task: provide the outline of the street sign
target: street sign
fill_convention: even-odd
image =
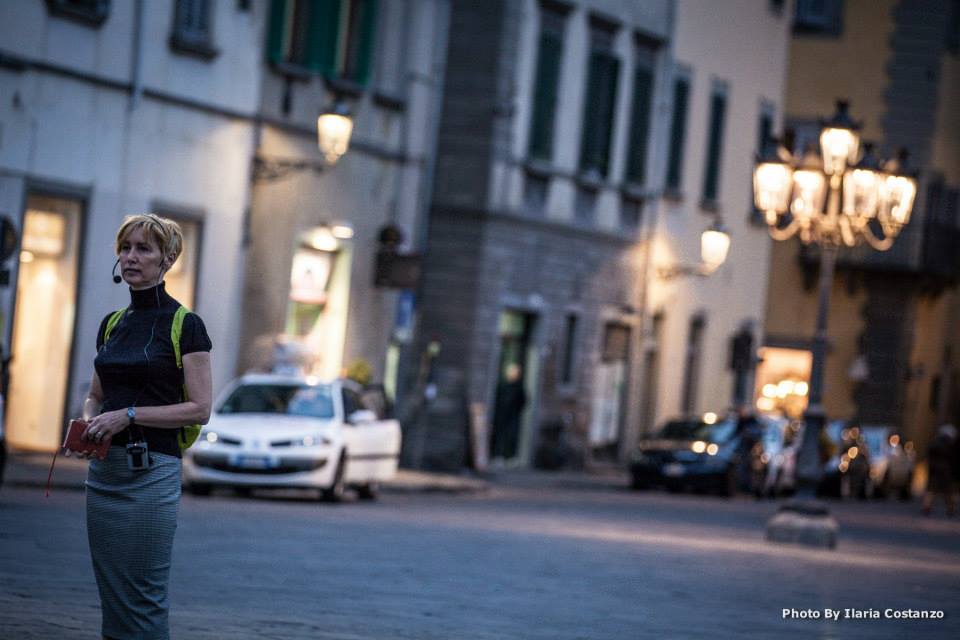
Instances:
[[[412,336],[415,297],[413,291],[405,290],[400,292],[397,302],[394,329],[394,341],[405,344],[409,342]]]

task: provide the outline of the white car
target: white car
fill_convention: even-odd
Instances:
[[[319,488],[326,501],[339,501],[347,487],[356,489],[360,498],[375,498],[380,483],[393,477],[397,470],[401,441],[400,427],[396,420],[382,420],[365,406],[359,386],[345,379],[324,383],[308,377],[271,374],[248,374],[234,381],[216,401],[209,423],[203,428],[198,441],[184,454],[184,481],[190,491],[198,496],[208,494],[214,486],[229,486],[242,490],[256,487]]]

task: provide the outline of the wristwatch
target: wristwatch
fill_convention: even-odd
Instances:
[[[135,423],[136,413],[134,407],[130,406],[132,407],[128,407],[126,412],[129,422],[130,427]]]

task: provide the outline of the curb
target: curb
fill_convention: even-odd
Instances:
[[[418,471],[400,469],[393,480],[381,483],[381,490],[386,493],[403,494],[426,493],[456,495],[487,492],[490,488],[490,483],[482,479],[442,474],[434,474]],[[11,456],[8,460],[3,486],[22,488],[35,488],[42,491],[46,486],[46,480],[49,469],[49,461],[44,461],[36,456],[30,455],[28,459],[18,456]],[[66,462],[58,460],[50,486],[51,490],[85,491],[86,463],[71,460]]]

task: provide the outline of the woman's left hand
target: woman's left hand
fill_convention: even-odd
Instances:
[[[108,436],[112,436],[124,430],[130,424],[125,410],[115,410],[99,414],[90,421],[82,437],[95,442],[99,442]]]

